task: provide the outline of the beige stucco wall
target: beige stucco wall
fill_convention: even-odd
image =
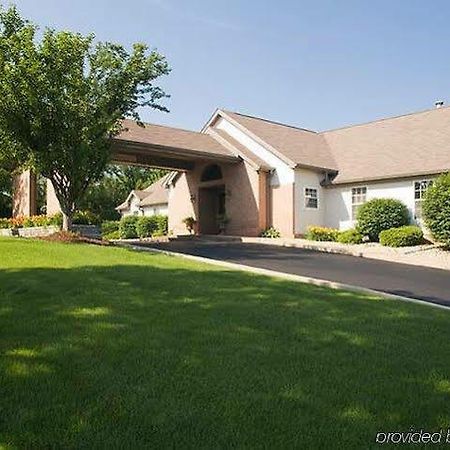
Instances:
[[[237,164],[219,164],[222,170],[223,179],[211,182],[200,182],[202,172],[210,163],[198,163],[194,170],[180,175],[175,184],[171,189],[169,195],[169,228],[175,235],[188,233],[182,221],[186,217],[193,216],[198,220],[199,216],[198,205],[200,188],[224,184],[226,195],[226,214],[229,219],[225,233],[229,235],[257,236],[260,232],[259,195],[260,181],[258,172],[246,163],[242,162]]]

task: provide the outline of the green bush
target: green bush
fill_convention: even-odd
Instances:
[[[111,231],[108,233],[102,234],[102,238],[106,240],[120,239],[120,231],[118,230],[114,230],[116,231]]]
[[[317,241],[336,241],[339,233],[339,231],[335,229],[331,228],[315,226],[309,226],[306,235],[306,239]]]
[[[7,218],[0,218],[0,229],[6,229],[11,228],[10,220]]]
[[[119,226],[120,222],[118,221],[104,221],[103,223],[102,221],[101,228],[102,236],[112,233],[116,231],[119,231]]]
[[[368,236],[369,240],[373,242],[377,242],[381,231],[400,227],[409,224],[409,215],[407,207],[401,201],[394,199],[387,199],[382,198],[371,200],[365,203],[359,208],[357,216],[358,229],[363,236]]]
[[[351,229],[344,231],[340,232],[337,236],[337,240],[339,243],[350,244],[361,244],[363,241],[363,237],[359,230],[355,229]]]
[[[166,235],[168,234],[168,216],[166,215],[159,215],[158,214],[157,219],[158,224],[157,233],[159,233],[159,236]]]
[[[273,227],[268,227],[270,228],[267,228],[260,233],[260,237],[271,238],[279,238],[281,237],[281,233],[277,229]]]
[[[60,212],[48,217],[50,220],[50,225],[61,227],[63,223],[63,216],[61,212]]]
[[[435,180],[432,185],[426,190],[422,210],[426,225],[436,240],[450,246],[450,173],[442,175]]]
[[[381,245],[385,246],[394,247],[401,247],[414,246],[422,244],[424,239],[423,232],[420,227],[414,226],[404,226],[397,228],[392,228],[381,232],[379,238]]]
[[[98,225],[102,222],[99,216],[89,211],[76,211],[73,216],[73,224],[82,225]]]
[[[139,217],[137,216],[124,216],[120,221],[119,226],[119,230],[120,238],[125,239],[137,238],[138,237],[136,228]]]
[[[158,229],[158,216],[143,216],[138,219],[136,227],[137,234],[139,238],[151,237],[154,232]]]

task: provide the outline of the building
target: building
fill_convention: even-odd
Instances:
[[[124,121],[124,131],[112,141],[115,162],[170,169],[174,170],[162,183],[168,198],[169,229],[175,234],[186,234],[183,219],[189,216],[197,218],[199,234],[258,235],[265,227],[274,226],[285,237],[299,236],[305,233],[309,224],[344,229],[353,227],[358,207],[371,198],[389,197],[399,199],[407,205],[412,220],[420,223],[422,196],[432,179],[439,174],[450,170],[450,109],[445,106],[425,111],[327,131],[317,132],[221,109],[216,110],[200,132],[148,124],[141,126],[129,120]],[[27,187],[31,184],[26,177],[22,182],[21,194],[16,197],[16,211],[30,211],[32,195]],[[127,200],[129,214],[143,207],[145,193],[134,191]],[[58,207],[50,186],[48,193],[48,213],[56,211]]]
[[[115,209],[123,216],[136,215],[152,216],[153,215],[168,215],[168,191],[164,185],[168,177],[167,175],[143,190],[132,190],[125,201]]]

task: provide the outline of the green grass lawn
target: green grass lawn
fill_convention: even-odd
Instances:
[[[450,311],[332,290],[228,270],[171,257],[111,248],[0,238],[0,448],[206,448],[296,448],[365,449],[374,447],[376,431],[408,431],[411,426],[431,430],[450,427]]]

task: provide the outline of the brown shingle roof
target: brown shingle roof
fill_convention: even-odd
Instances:
[[[164,204],[168,203],[168,189],[165,188],[165,182],[168,175],[166,175],[145,189],[146,197],[140,201],[140,206],[148,206],[160,204]]]
[[[446,107],[397,117],[384,119],[369,123],[328,131],[321,133],[325,138],[338,165],[339,172],[333,183],[357,182],[366,180],[385,179],[427,174],[435,174],[450,170],[450,108]]]
[[[209,135],[202,133],[164,126],[151,124],[146,124],[142,127],[132,120],[127,119],[123,121],[124,131],[113,139],[117,141],[131,141],[139,143],[191,151],[198,153],[210,153],[225,156],[234,156],[228,149],[221,145]]]
[[[332,170],[336,169],[337,165],[323,136],[316,132],[295,127],[259,118],[249,116],[238,113],[226,111],[219,111],[233,120],[261,141],[261,143],[277,154],[289,164],[293,166],[300,165],[298,166],[312,167]]]

